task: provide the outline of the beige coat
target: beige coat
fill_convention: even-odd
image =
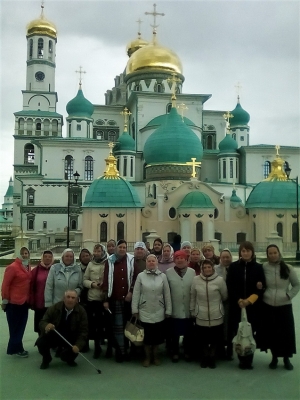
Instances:
[[[100,289],[99,289],[103,282],[104,269],[106,260],[104,260],[104,261],[100,263],[96,263],[93,261],[89,262],[89,263],[84,273],[83,280],[83,286],[89,289],[88,292],[88,301],[104,301],[105,296],[102,290]],[[99,284],[99,288],[92,288],[92,283],[96,283]]]
[[[172,306],[169,285],[165,274],[158,270],[154,274],[146,270],[138,274],[134,287],[132,299],[132,314],[136,314],[139,313],[139,318],[142,322],[151,323],[156,323],[164,320],[166,315],[172,315]]]

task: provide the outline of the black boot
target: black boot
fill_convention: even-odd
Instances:
[[[273,357],[271,363],[269,364],[269,368],[272,369],[276,369],[277,367],[278,362],[278,358],[277,357],[273,355]]]
[[[284,366],[286,370],[291,370],[289,371],[293,370],[294,367],[293,366],[290,361],[288,357],[284,357]]]
[[[94,352],[93,357],[94,359],[98,359],[99,358],[102,351],[100,344],[101,343],[97,340],[95,340],[94,343]]]

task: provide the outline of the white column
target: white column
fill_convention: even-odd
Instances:
[[[163,194],[159,194],[158,196],[157,194],[158,208],[158,221],[163,221],[163,216],[164,200],[164,196]]]

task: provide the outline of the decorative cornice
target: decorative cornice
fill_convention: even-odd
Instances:
[[[39,214],[67,214],[68,212],[68,208],[66,207],[53,207],[33,206],[22,206],[21,209],[21,213],[24,214],[30,213]],[[82,213],[82,209],[78,207],[72,207],[71,205],[70,210],[70,214],[74,214],[77,215]]]
[[[27,66],[40,64],[41,65],[47,65],[54,68],[56,67],[56,64],[52,62],[45,60],[35,60],[37,59],[33,60],[27,61]]]

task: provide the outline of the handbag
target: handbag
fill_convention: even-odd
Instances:
[[[237,334],[232,341],[234,348],[236,352],[239,356],[245,356],[252,355],[255,351],[256,347],[256,343],[253,336],[251,324],[247,321],[247,313],[245,308],[242,308],[241,313],[241,321],[238,328]]]
[[[124,333],[125,337],[129,339],[131,343],[132,343],[136,346],[141,346],[143,345],[144,337],[144,329],[140,324],[139,326],[138,321],[136,317],[134,324],[132,321],[134,317],[132,317],[129,322],[128,320],[127,322],[124,331]]]

